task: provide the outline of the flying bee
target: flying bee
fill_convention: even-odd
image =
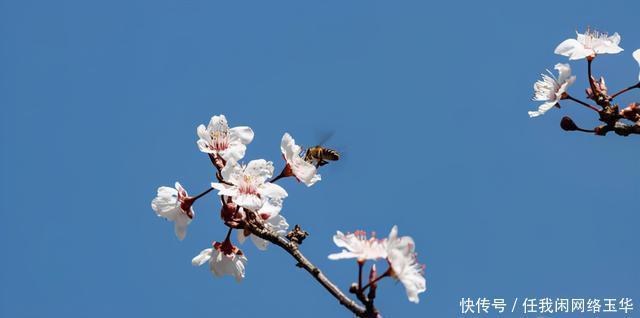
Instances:
[[[328,161],[336,161],[340,159],[340,154],[335,150],[327,148],[317,145],[318,146],[311,147],[307,149],[304,156],[304,160],[315,165],[317,167],[323,166],[329,163]]]
[[[320,138],[320,142],[315,146],[308,148],[304,153],[304,160],[316,166],[316,168],[323,166],[329,163],[328,161],[336,161],[340,159],[340,154],[336,150],[324,147],[323,145],[330,139],[331,139],[334,133],[330,132],[325,134]]]

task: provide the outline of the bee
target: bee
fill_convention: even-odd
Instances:
[[[323,147],[318,145],[307,149],[304,156],[304,160],[315,165],[317,167],[323,166],[329,163],[328,161],[336,161],[340,159],[340,154],[335,150]]]

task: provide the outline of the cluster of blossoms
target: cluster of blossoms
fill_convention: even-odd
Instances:
[[[371,268],[368,285],[363,287],[360,277],[356,290],[363,292],[367,287],[375,289],[377,283],[381,278],[389,276],[399,280],[405,287],[408,299],[412,302],[417,303],[419,302],[418,294],[426,291],[426,281],[424,275],[424,266],[419,264],[416,259],[415,245],[413,239],[407,236],[402,237],[398,237],[398,233],[397,226],[394,225],[387,239],[375,239],[375,233],[368,239],[366,233],[362,231],[353,232],[346,235],[339,231],[333,237],[334,242],[338,247],[345,248],[339,253],[330,254],[328,258],[334,260],[355,258],[361,268],[367,260],[371,260],[386,259],[389,268],[381,275],[377,277],[376,273],[377,269],[375,263]]]
[[[244,278],[247,258],[244,252],[231,242],[231,232],[237,230],[237,240],[242,244],[248,237],[259,250],[266,250],[269,242],[275,243],[293,253],[304,237],[295,239],[298,229],[288,233],[289,225],[281,212],[284,200],[288,197],[287,191],[274,182],[282,178],[292,177],[309,187],[321,180],[318,170],[320,160],[309,160],[302,149],[288,133],[283,134],[280,147],[284,161],[284,167],[279,175],[274,177],[274,162],[258,159],[243,163],[247,146],[254,138],[254,130],[245,126],[230,128],[224,115],[213,116],[207,126],[201,125],[197,128],[197,144],[201,152],[206,153],[216,169],[216,182],[199,195],[189,196],[186,190],[177,181],[174,188],[165,186],[158,188],[157,197],[152,200],[151,206],[158,216],[174,222],[175,234],[180,241],[184,239],[189,225],[195,216],[193,203],[211,191],[217,190],[221,204],[220,218],[228,230],[222,242],[215,241],[191,260],[194,267],[207,264],[215,276],[229,275],[240,281]],[[374,264],[370,278],[370,283],[366,286],[359,285],[360,291],[368,289],[375,291],[377,281],[384,277],[393,277],[404,284],[410,301],[418,303],[418,294],[425,291],[425,280],[422,267],[417,263],[414,242],[410,237],[398,237],[395,225],[388,238],[383,240],[368,239],[361,232],[345,235],[340,232],[333,239],[338,246],[346,249],[341,253],[329,255],[330,259],[357,258],[361,268],[366,260],[386,259],[390,268],[382,275],[376,277]],[[366,299],[372,303],[373,297]]]
[[[619,46],[621,39],[620,35],[616,33],[610,35],[588,29],[584,34],[577,33],[577,38],[566,39],[555,48],[555,53],[567,57],[571,60],[577,60],[586,59],[588,63],[588,78],[589,86],[586,90],[586,97],[596,103],[598,107],[575,98],[568,93],[568,88],[575,82],[576,77],[571,75],[571,68],[569,64],[559,63],[554,67],[558,74],[557,78],[548,70],[548,74],[542,74],[542,79],[537,81],[534,85],[534,101],[543,102],[536,111],[528,111],[529,117],[538,117],[555,107],[560,108],[560,100],[571,100],[598,113],[599,119],[603,124],[592,129],[585,129],[578,127],[570,117],[562,117],[561,126],[565,131],[579,131],[592,133],[603,136],[612,131],[619,135],[626,136],[633,134],[640,134],[640,104],[632,103],[622,109],[617,104],[613,103],[614,98],[626,92],[636,88],[640,88],[640,75],[638,83],[613,94],[609,94],[604,77],[597,79],[592,74],[592,62],[598,55],[619,53],[624,50]],[[635,60],[640,64],[640,48],[632,54]],[[625,124],[620,120],[628,120],[631,124]]]

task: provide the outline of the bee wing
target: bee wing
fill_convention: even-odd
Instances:
[[[303,159],[306,155],[306,153],[308,149],[303,146],[300,146],[301,152],[300,150],[299,156],[303,157]]]
[[[335,131],[330,131],[328,132],[318,133],[318,139],[317,137],[318,142],[317,144],[318,146],[322,146],[326,143],[332,138],[335,133]]]

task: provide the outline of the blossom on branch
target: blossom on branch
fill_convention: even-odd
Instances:
[[[158,188],[156,198],[153,199],[151,203],[152,208],[158,216],[169,220],[175,223],[174,228],[175,234],[179,240],[183,240],[186,234],[187,227],[191,222],[195,214],[192,205],[193,202],[179,182],[175,182],[175,188],[163,186]]]
[[[337,231],[333,238],[334,243],[339,247],[345,248],[339,253],[335,253],[328,256],[329,259],[334,260],[356,258],[360,262],[367,260],[374,260],[388,257],[387,256],[387,252],[383,241],[375,238],[376,237],[367,238],[365,231],[357,231],[354,233],[343,234],[341,231]]]
[[[227,239],[223,242],[214,242],[212,248],[205,249],[198,255],[192,259],[192,265],[196,266],[200,266],[207,262],[209,262],[210,269],[213,274],[218,277],[226,275],[234,276],[237,282],[240,282],[245,276],[245,268],[247,260],[242,251],[235,246]]]
[[[634,59],[639,63],[640,66],[640,49],[639,49],[635,51],[634,50],[633,55]],[[639,81],[640,79],[640,74],[639,76]]]
[[[583,59],[589,57],[593,58],[598,54],[616,54],[622,52],[623,50],[619,45],[621,38],[619,34],[615,33],[611,36],[605,33],[602,33],[595,31],[588,30],[583,34],[576,32],[578,38],[574,39],[568,39],[559,44],[555,49],[554,53],[568,57],[571,60]]]
[[[305,185],[310,186],[321,180],[321,176],[317,172],[317,168],[312,163],[305,161],[302,155],[302,150],[300,146],[296,144],[294,139],[287,133],[285,133],[282,138],[281,143],[281,151],[286,162],[286,166],[283,171],[284,175],[282,176],[294,176],[299,181],[303,182]]]
[[[197,128],[197,134],[199,138],[197,144],[202,152],[220,156],[225,160],[230,160],[237,161],[243,158],[245,154],[247,144],[251,143],[254,137],[254,133],[250,127],[244,126],[229,128],[225,115],[220,115],[212,117],[207,127],[200,125]]]
[[[387,259],[390,265],[391,271],[390,275],[401,282],[404,286],[409,300],[415,303],[419,302],[418,294],[426,291],[426,281],[423,273],[425,268],[416,261],[415,245],[413,239],[407,236],[402,237],[398,237],[397,233],[398,231],[396,225],[392,229],[386,242],[387,248]]]
[[[237,205],[258,213],[259,214],[265,214],[274,215],[279,213],[282,207],[282,202],[288,195],[284,189],[278,185],[266,181],[273,176],[274,167],[272,162],[261,159],[251,161],[246,165],[239,164],[235,161],[227,161],[226,165],[221,171],[221,175],[224,181],[219,183],[212,183],[211,186],[219,191],[218,195],[230,197]]]
[[[575,76],[571,76],[571,69],[569,64],[557,63],[554,68],[559,72],[558,79],[548,70],[549,75],[541,73],[542,79],[537,81],[534,85],[534,96],[531,100],[545,102],[539,106],[537,111],[529,111],[528,113],[530,117],[536,117],[542,115],[555,106],[562,98],[566,92],[568,87],[573,84],[576,78]]]
[[[342,259],[357,258],[360,264],[367,260],[374,260],[386,258],[390,268],[381,276],[374,278],[370,277],[370,281],[376,282],[383,277],[390,276],[401,282],[404,286],[409,300],[415,303],[419,302],[418,294],[426,291],[426,281],[423,274],[423,267],[416,261],[415,245],[413,239],[407,236],[399,237],[397,226],[393,226],[387,239],[380,240],[373,238],[367,238],[365,233],[361,231],[351,234],[344,235],[340,230],[333,238],[336,246],[346,248],[342,252],[329,255],[329,259],[336,260]]]

